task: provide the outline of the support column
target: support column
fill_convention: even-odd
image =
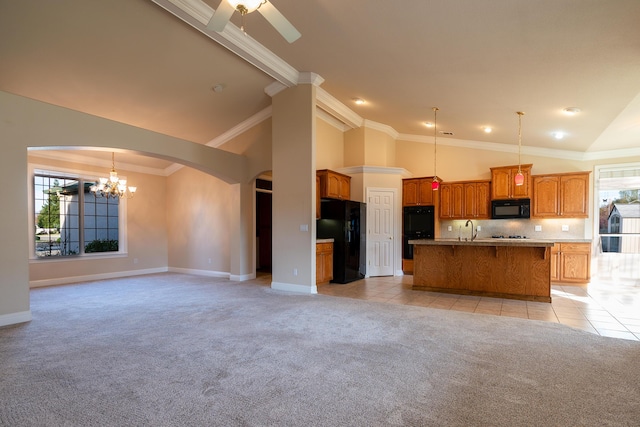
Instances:
[[[316,97],[316,86],[312,84],[300,84],[277,93],[273,98],[272,130],[273,174],[273,210],[272,229],[273,233],[272,248],[273,257],[272,276],[272,288],[289,291],[307,293],[317,293],[315,267],[315,241],[316,231],[315,208]]]
[[[255,222],[255,190],[253,185],[247,184],[233,184],[233,210],[235,211],[232,215],[232,231],[231,236],[234,236],[230,243],[230,279],[234,281],[240,281],[249,280],[256,277],[255,270],[255,236],[254,228]]]
[[[7,184],[0,186],[0,198],[3,202],[2,220],[0,222],[0,234],[3,243],[0,247],[0,326],[24,322],[31,320],[31,313],[29,305],[29,281],[28,258],[29,254],[28,209],[27,195],[29,183],[27,169],[27,147],[13,131],[11,121],[0,121],[0,138],[3,142],[3,151],[0,157],[0,181]]]

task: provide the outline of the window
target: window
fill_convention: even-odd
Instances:
[[[601,167],[598,174],[599,232],[602,252],[640,254],[640,165],[625,165],[627,166]]]
[[[88,190],[95,181],[61,172],[34,171],[33,198],[35,238],[34,250],[37,258],[62,257],[101,253],[122,253],[122,228],[121,224],[122,204],[119,198],[96,197]]]

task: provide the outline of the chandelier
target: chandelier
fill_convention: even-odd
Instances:
[[[120,179],[115,168],[115,154],[112,152],[112,167],[109,178],[100,178],[95,184],[90,187],[90,192],[95,195],[96,198],[102,197],[109,198],[132,198],[138,188],[134,186],[127,186],[127,179]]]

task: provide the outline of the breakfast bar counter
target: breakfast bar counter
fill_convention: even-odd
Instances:
[[[478,239],[471,241],[452,239],[420,239],[408,241],[415,246],[413,251],[414,263],[413,289],[422,290],[547,302],[551,302],[551,249],[554,245],[553,241],[526,239]]]

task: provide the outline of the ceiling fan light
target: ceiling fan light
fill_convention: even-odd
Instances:
[[[265,0],[227,0],[229,4],[230,4],[235,8],[233,9],[237,9],[239,5],[243,6],[246,10],[246,13],[250,13],[256,10]]]

